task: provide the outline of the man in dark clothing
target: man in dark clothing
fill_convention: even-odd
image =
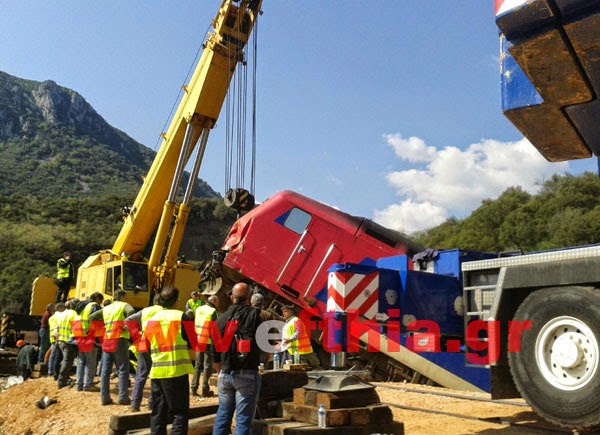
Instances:
[[[18,374],[23,377],[24,381],[31,378],[32,370],[36,362],[39,349],[38,347],[31,344],[26,344],[24,340],[18,340],[16,344],[20,349],[17,358],[17,366]]]
[[[41,321],[39,332],[39,339],[40,345],[38,359],[38,363],[45,363],[45,355],[47,351],[50,347],[50,334],[48,321],[50,317],[54,314],[54,305],[50,303],[46,305],[46,310],[42,316]]]
[[[254,293],[251,297],[251,305],[256,309],[260,310],[260,315],[262,322],[274,320],[279,320],[275,314],[268,311],[263,308],[265,304],[263,295],[259,293]],[[260,363],[267,365],[269,361],[269,353],[262,350],[260,352]]]
[[[238,321],[235,336],[227,352],[220,353],[213,351],[214,364],[215,368],[219,373],[218,378],[219,406],[212,435],[222,435],[229,434],[234,411],[236,418],[236,434],[251,434],[252,425],[261,384],[261,379],[257,369],[260,362],[260,351],[256,341],[256,332],[261,322],[260,311],[250,306],[250,293],[247,283],[238,283],[233,287],[231,296],[233,304],[217,320],[217,325],[221,335],[224,336],[226,325],[231,321]]]
[[[55,300],[55,303],[60,302],[66,302],[74,276],[74,267],[71,261],[71,252],[65,251],[62,258],[57,261],[57,283],[58,289]]]

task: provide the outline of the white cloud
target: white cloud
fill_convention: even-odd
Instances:
[[[376,210],[374,213],[374,220],[386,227],[408,234],[423,228],[424,224],[429,227],[443,223],[447,219],[446,212],[443,208],[432,204],[428,202],[419,203],[413,202],[410,198],[399,204],[394,204],[389,206],[383,210]]]
[[[400,134],[389,134],[384,136],[388,144],[393,148],[395,153],[400,158],[412,162],[428,162],[434,159],[437,150],[432,146],[426,146],[425,142],[420,138],[414,136],[407,139],[403,139]]]
[[[423,168],[393,171],[386,175],[387,183],[394,188],[401,202],[374,212],[374,219],[383,225],[393,228],[402,228],[405,233],[432,227],[442,222],[449,216],[464,217],[479,206],[482,200],[489,198],[494,199],[510,186],[518,186],[531,193],[537,192],[539,183],[556,173],[563,173],[568,167],[568,163],[548,163],[526,139],[515,142],[503,142],[486,139],[462,149],[450,146],[439,149],[426,145],[424,140],[414,137],[405,140],[398,134],[383,136],[399,158],[412,163],[425,163]]]

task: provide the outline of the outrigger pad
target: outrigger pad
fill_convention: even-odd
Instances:
[[[333,393],[338,392],[374,389],[375,386],[362,381],[357,377],[352,375],[344,375],[340,376],[332,375],[323,375],[318,377],[313,381],[304,386],[304,390],[312,390],[322,392],[329,392]]]
[[[496,10],[496,23],[502,32],[501,67],[502,107],[506,116],[540,152],[548,161],[561,161],[600,156],[600,124],[597,119],[600,114],[600,58],[599,54],[600,38],[597,28],[600,24],[600,3],[596,0],[537,0],[514,2],[496,2],[503,6]]]

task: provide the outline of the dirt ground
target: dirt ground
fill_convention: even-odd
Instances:
[[[101,406],[98,392],[77,392],[75,388],[64,388],[59,390],[52,378],[45,377],[28,381],[11,387],[0,394],[0,435],[27,434],[81,434],[88,433],[107,434],[110,416],[131,413],[128,407],[119,405]],[[428,435],[445,434],[529,434],[552,433],[550,426],[548,431],[532,430],[522,427],[513,427],[507,423],[519,424],[533,423],[540,424],[540,420],[529,407],[513,406],[438,396],[392,389],[387,387],[405,387],[418,390],[460,394],[468,394],[463,392],[452,391],[440,388],[406,384],[389,383],[384,387],[378,384],[377,391],[383,403],[391,403],[407,407],[425,408],[442,412],[438,414],[433,414],[412,410],[392,408],[395,420],[404,422],[406,434],[424,434]],[[45,396],[57,399],[57,403],[44,410],[37,408],[35,402]],[[191,407],[217,403],[217,398],[206,399],[191,397]],[[493,418],[507,422],[502,424],[475,419]],[[147,385],[142,408],[146,406],[149,389]],[[116,381],[113,381],[113,399],[116,400]],[[485,394],[470,393],[474,396],[486,398]],[[468,415],[471,419],[461,418],[456,414]]]

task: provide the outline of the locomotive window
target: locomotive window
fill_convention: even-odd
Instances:
[[[284,226],[297,233],[302,234],[307,227],[311,219],[311,215],[297,208],[293,208],[289,213],[285,221]]]

